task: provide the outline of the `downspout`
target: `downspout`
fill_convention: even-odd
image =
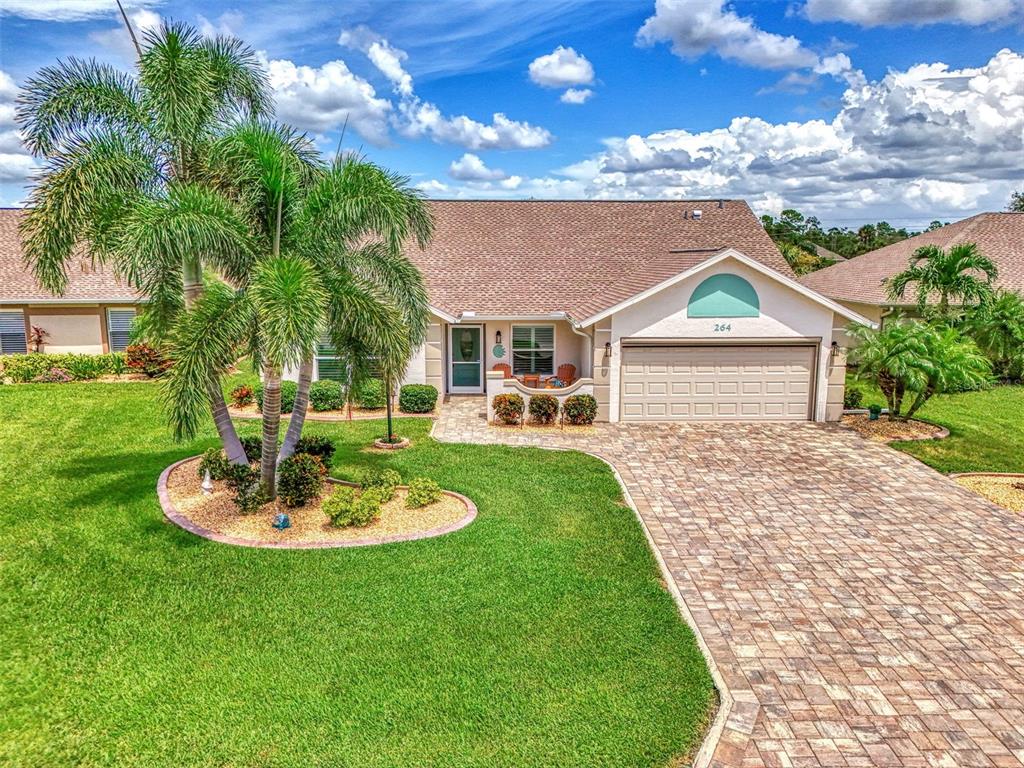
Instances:
[[[589,370],[589,379],[594,377],[593,363],[594,339],[593,335],[582,330],[580,325],[566,314],[566,318],[569,322],[571,330],[576,334],[585,338],[589,342],[586,347],[586,366],[585,370]]]

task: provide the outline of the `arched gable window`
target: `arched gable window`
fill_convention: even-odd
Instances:
[[[753,286],[745,279],[736,275],[723,273],[714,275],[701,282],[693,292],[688,303],[687,313],[689,318],[726,318],[759,317],[759,298]]]

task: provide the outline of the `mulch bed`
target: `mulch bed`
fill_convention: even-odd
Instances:
[[[332,422],[349,420],[349,412],[347,408],[342,410],[318,411],[307,409],[306,416],[306,421],[328,421]],[[254,404],[240,408],[229,404],[229,413],[233,418],[252,419],[259,419],[262,415]],[[353,408],[351,414],[351,420],[386,419],[386,409],[369,409]],[[437,410],[429,413],[417,414],[407,414],[396,409],[392,412],[395,418],[419,417],[430,418],[436,418],[438,414]],[[291,415],[282,413],[282,418],[287,418]]]
[[[968,474],[952,476],[956,483],[973,492],[986,498],[996,504],[1012,511],[1024,514],[1024,475],[1002,474]]]
[[[422,508],[409,509],[404,506],[407,489],[399,488],[392,500],[383,506],[379,520],[367,527],[335,528],[322,511],[319,500],[302,507],[288,508],[276,501],[263,506],[259,512],[249,515],[240,514],[231,499],[232,493],[222,482],[214,482],[214,492],[208,496],[203,494],[197,470],[200,459],[196,457],[175,466],[166,477],[166,493],[174,513],[186,519],[194,533],[230,543],[254,546],[349,546],[415,539],[449,532],[472,520],[475,510],[470,501],[447,491],[440,501]],[[271,524],[278,511],[290,515],[291,527],[283,530],[275,529]],[[325,496],[331,494],[337,485],[329,482],[325,489]]]
[[[528,422],[523,426],[505,424],[498,421],[494,421],[487,426],[502,431],[512,431],[536,434],[542,434],[563,431],[567,434],[582,435],[597,433],[595,427],[591,425],[576,425],[566,424],[561,428],[557,422],[547,425]]]
[[[880,442],[907,441],[937,439],[948,435],[948,431],[941,427],[923,421],[911,420],[906,422],[892,421],[884,414],[872,422],[867,414],[848,414],[841,417],[841,422],[843,426],[854,430],[867,439]]]

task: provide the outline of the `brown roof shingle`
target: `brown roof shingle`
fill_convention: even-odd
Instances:
[[[424,274],[432,305],[454,316],[469,311],[484,315],[543,314],[564,311],[577,320],[589,317],[702,262],[724,247],[734,248],[790,277],[792,271],[745,202],[732,200],[716,201],[475,201],[437,200],[429,202],[435,218],[435,235],[427,249],[410,248],[408,254]],[[694,209],[702,211],[700,220],[691,218]]]
[[[804,276],[800,281],[808,287],[835,300],[881,305],[890,303],[883,281],[907,268],[910,256],[919,248],[926,245],[936,245],[944,249],[957,244],[970,242],[976,244],[981,252],[996,264],[999,274],[996,284],[1003,289],[1024,293],[1024,213],[992,212],[983,213],[850,259]],[[914,298],[910,297],[905,302],[912,303]]]
[[[57,298],[69,301],[96,302],[114,300],[134,303],[140,300],[139,295],[127,285],[116,278],[108,267],[92,263],[89,258],[73,259],[68,268],[68,286],[64,296],[56,297],[41,287],[23,263],[22,243],[18,228],[19,223],[24,213],[22,209],[0,209],[0,303],[27,303],[37,301],[52,301]]]

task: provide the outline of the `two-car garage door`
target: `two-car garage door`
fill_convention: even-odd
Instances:
[[[623,421],[751,420],[806,420],[810,418],[816,348],[811,345],[741,346],[624,346],[621,370],[621,416]]]

